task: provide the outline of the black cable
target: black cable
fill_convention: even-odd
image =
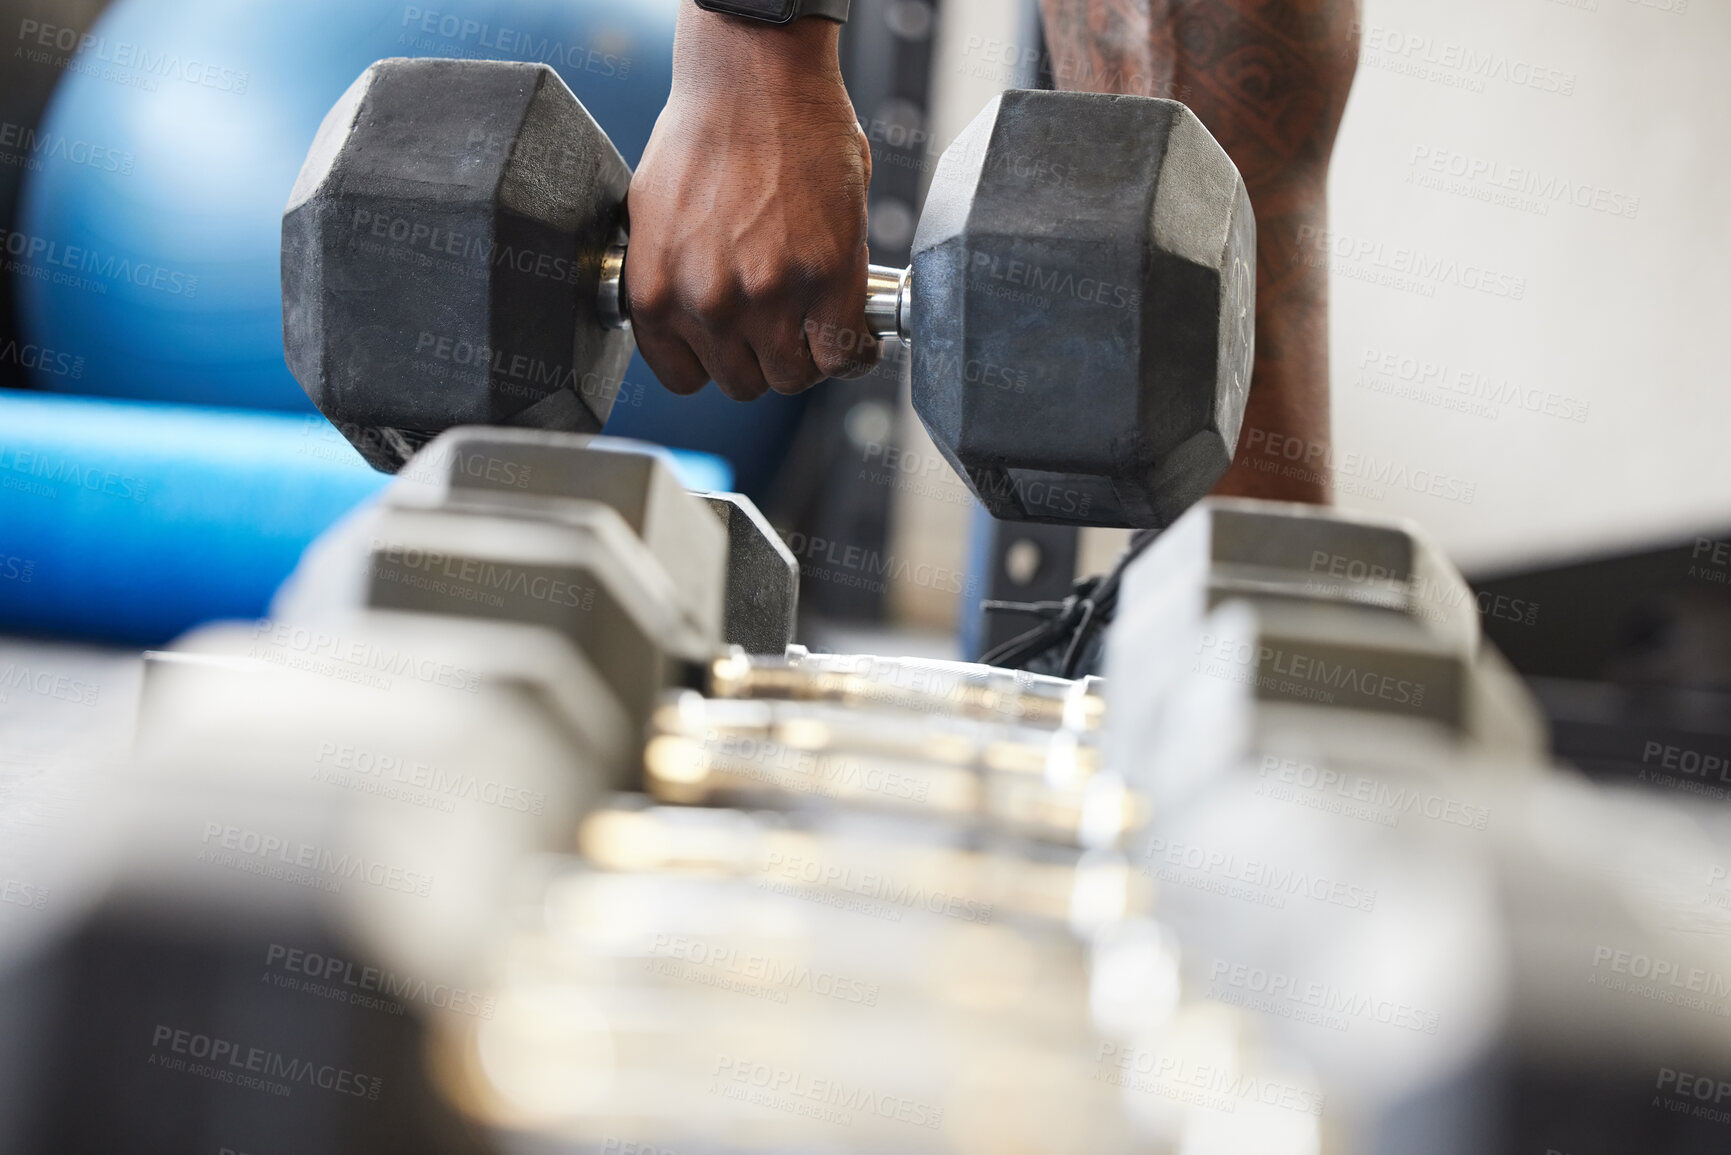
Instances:
[[[981,603],[982,611],[989,612],[1019,613],[1051,617],[1061,612],[1066,604],[1060,601],[1022,602],[995,600],[988,600]]]
[[[1063,634],[1065,629],[1064,618],[1060,616],[1012,638],[985,653],[980,660],[983,664],[1013,668],[1020,668],[1030,659],[1048,651]]]
[[[1096,611],[1099,603],[1090,598],[1083,602],[1081,619],[1074,631],[1064,653],[1059,669],[1059,676],[1065,678],[1073,678],[1081,653],[1092,634],[1091,625],[1099,616]]]
[[[1010,639],[982,655],[981,663],[1019,668],[1021,664],[1053,648],[1058,641],[1069,633],[1080,611],[1080,601],[1099,579],[1091,578],[1077,583],[1071,595],[1061,602],[987,602],[983,608],[998,612],[1011,612],[1046,617],[1046,621]]]
[[[1095,639],[1113,621],[1123,577],[1129,565],[1147,548],[1160,531],[1142,531],[1133,536],[1128,547],[1106,575],[1077,580],[1070,595],[1061,602],[1035,602],[987,601],[981,606],[985,611],[1024,614],[1046,618],[1040,624],[1010,639],[980,657],[983,664],[1022,669],[1063,646],[1055,668],[1059,677],[1075,678]]]

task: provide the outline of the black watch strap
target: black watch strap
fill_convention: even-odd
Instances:
[[[778,24],[784,24],[808,16],[820,17],[844,24],[848,21],[851,0],[785,0],[694,0],[698,7],[704,10]]]

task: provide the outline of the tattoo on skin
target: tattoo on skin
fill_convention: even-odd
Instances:
[[[1329,438],[1326,264],[1303,261],[1297,239],[1302,226],[1325,227],[1327,166],[1357,64],[1360,0],[1041,0],[1052,67],[1060,86],[1107,92],[1112,77],[1147,76],[1159,92],[1178,92],[1226,150],[1243,175],[1258,224],[1256,362],[1240,441],[1255,427],[1326,444]],[[1242,453],[1215,492],[1325,503],[1331,498],[1327,478],[1297,481],[1251,470]]]

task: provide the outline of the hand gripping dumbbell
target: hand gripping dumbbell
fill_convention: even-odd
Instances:
[[[992,514],[1019,520],[1163,527],[1208,490],[1231,463],[1252,366],[1255,226],[1242,181],[1230,159],[1190,111],[1171,100],[1014,90],[991,102],[943,154],[905,271],[873,267],[863,291],[873,334],[911,344],[914,405],[936,444]],[[544,64],[392,58],[372,65],[339,100],[320,127],[284,214],[282,260],[286,360],[308,394],[375,467],[392,472],[441,430],[466,423],[596,432],[607,420],[633,348],[623,274],[628,166],[555,72]]]

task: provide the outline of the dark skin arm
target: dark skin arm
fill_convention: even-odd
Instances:
[[[627,206],[631,233],[625,276],[639,349],[662,383],[675,393],[693,394],[711,380],[735,400],[752,400],[769,390],[796,393],[827,377],[858,377],[869,371],[881,355],[864,316],[867,251],[866,193],[871,171],[870,149],[843,84],[837,48],[840,25],[809,17],[780,28],[703,11],[682,3],[675,42],[673,89],[633,179]]]
[[[679,20],[673,89],[633,183],[629,206],[633,234],[625,273],[640,347],[657,376],[674,392],[693,393],[712,378],[735,399],[802,390],[826,376],[861,376],[882,352],[866,333],[863,304],[870,153],[840,78],[837,24],[812,18],[775,29],[682,6]],[[1216,492],[1315,502],[1331,496],[1326,469],[1255,469],[1286,461],[1265,451],[1296,438],[1302,461],[1317,462],[1329,446],[1326,267],[1301,260],[1299,228],[1325,225],[1327,165],[1357,61],[1358,0],[1042,0],[1055,75],[1061,87],[1179,97],[1194,109],[1242,171],[1259,223],[1256,365],[1237,458]]]
[[[1225,148],[1243,175],[1258,223],[1256,359],[1237,458],[1215,493],[1326,504],[1332,488],[1326,467],[1287,469],[1288,459],[1267,453],[1270,444],[1290,450],[1283,439],[1299,439],[1303,461],[1321,462],[1330,441],[1326,265],[1302,260],[1298,229],[1325,227],[1327,167],[1356,66],[1360,0],[1041,0],[1053,70],[1059,86],[1092,91],[1120,91],[1131,77],[1137,94],[1174,97],[1187,103]],[[1258,462],[1280,466],[1270,472],[1254,468]]]

